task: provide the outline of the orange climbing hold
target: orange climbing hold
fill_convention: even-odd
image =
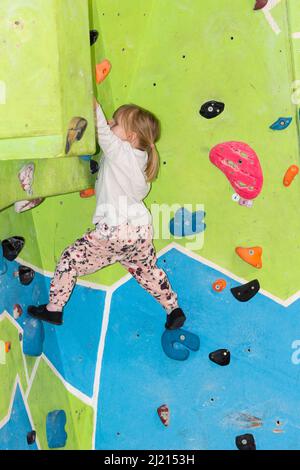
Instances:
[[[110,62],[107,60],[105,60],[100,63],[96,65],[96,83],[99,84],[104,81],[109,74],[111,70],[112,66]]]
[[[5,352],[8,353],[9,353],[9,352],[11,349],[11,342],[5,342]]]
[[[258,269],[262,268],[262,251],[263,251],[261,247],[252,247],[248,248],[238,247],[235,250],[239,257],[245,261],[246,262]]]
[[[92,187],[91,189],[87,189],[80,192],[80,197],[83,198],[87,198],[91,197],[95,195],[95,191]]]
[[[291,165],[287,171],[286,171],[283,182],[284,186],[288,187],[293,181],[295,177],[299,172],[299,167],[295,165]]]
[[[223,291],[226,287],[227,284],[225,280],[223,279],[218,279],[213,283],[212,287],[214,291],[219,292]]]

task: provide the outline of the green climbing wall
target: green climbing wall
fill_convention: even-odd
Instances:
[[[206,214],[204,244],[197,254],[239,277],[251,280],[259,274],[256,270],[239,259],[234,252],[236,246],[263,246],[263,267],[259,272],[260,287],[283,301],[300,291],[300,219],[298,215],[300,196],[299,176],[288,189],[283,186],[283,177],[290,164],[299,165],[299,125],[300,71],[300,12],[297,0],[270,0],[266,11],[253,11],[254,0],[212,0],[208,2],[189,0],[88,0],[28,2],[1,0],[0,12],[0,70],[7,70],[7,76],[0,75],[0,118],[2,123],[0,136],[0,240],[18,233],[27,239],[21,259],[52,273],[62,250],[92,226],[95,199],[81,199],[78,191],[91,187],[94,181],[87,164],[76,156],[84,154],[93,154],[95,150],[92,102],[94,66],[105,57],[113,63],[112,72],[105,82],[94,89],[108,117],[121,104],[132,102],[150,109],[161,119],[162,137],[158,146],[161,158],[161,170],[145,204],[192,205],[203,204]],[[241,207],[231,199],[234,191],[225,177],[209,160],[210,149],[218,143],[231,140],[247,142],[259,156],[264,176],[264,189],[251,208]],[[12,203],[29,198],[20,186],[17,173],[28,161],[33,161],[36,167],[32,198],[46,197],[45,202],[30,212],[16,215]],[[85,116],[89,124],[83,139],[75,143],[70,156],[66,157],[64,151],[68,125],[73,116]],[[50,384],[53,378],[42,361],[29,397],[44,446],[43,410],[35,408],[35,397],[40,393],[43,376]],[[114,265],[83,279],[109,286],[126,274],[122,266]],[[202,104],[212,99],[226,103],[224,114],[213,120],[206,120],[198,113]],[[80,446],[91,447],[92,411],[87,407],[83,414],[87,432]],[[158,251],[174,241],[182,246],[186,246],[186,239],[163,238],[159,235],[154,244]],[[291,125],[281,132],[269,128],[279,117],[293,117]],[[88,29],[98,29],[99,40],[90,51]],[[79,446],[76,431],[70,430],[72,446]],[[73,411],[75,404],[70,403],[69,418],[75,420]],[[162,227],[155,223],[156,236],[161,233]],[[164,222],[167,229],[171,214]],[[19,77],[25,80],[21,87]]]
[[[297,54],[300,40],[292,37],[296,29],[298,12],[295,1],[280,0],[269,13],[281,31],[276,33],[262,11],[253,12],[252,0],[243,2],[220,0],[207,3],[186,1],[148,2],[146,7],[143,1],[115,2],[98,1],[91,2],[90,19],[92,27],[99,30],[100,38],[92,50],[93,65],[106,57],[112,61],[113,69],[107,81],[97,87],[98,97],[108,115],[120,104],[134,102],[151,109],[161,119],[163,131],[159,147],[161,158],[161,173],[146,201],[149,207],[153,204],[204,204],[207,227],[204,246],[198,253],[239,276],[251,279],[254,270],[243,262],[233,253],[237,245],[251,246],[260,244],[263,248],[263,268],[259,274],[263,288],[284,300],[299,290],[300,276],[297,268],[300,252],[298,237],[300,222],[297,213],[300,187],[298,179],[288,190],[282,183],[284,174],[289,165],[299,163],[297,107],[292,101],[293,86],[300,66]],[[32,212],[39,236],[39,248],[44,269],[54,271],[56,260],[64,247],[83,233],[91,224],[95,200],[80,200],[78,193],[64,197],[52,197]],[[231,200],[233,190],[223,174],[210,163],[208,155],[214,145],[227,140],[244,141],[254,148],[259,156],[264,175],[263,191],[251,209],[239,206]],[[211,98],[225,102],[225,111],[217,120],[206,120],[199,115],[200,106]],[[89,277],[91,281],[107,284],[117,280],[125,272],[117,265]],[[293,117],[292,124],[284,131],[272,131],[269,126],[281,116]],[[68,181],[70,173],[64,171],[54,184],[61,185]],[[171,240],[156,240],[157,250],[169,244]],[[38,178],[37,184],[45,184],[44,172],[41,168],[42,183]],[[72,224],[64,224],[67,218],[72,219]],[[185,245],[186,239],[175,242]],[[55,246],[55,255],[49,248]]]

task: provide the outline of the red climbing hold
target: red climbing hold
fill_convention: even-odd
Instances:
[[[249,264],[253,266],[258,269],[262,268],[262,248],[260,247],[253,247],[249,248],[237,247],[235,250],[239,257]]]
[[[268,1],[269,0],[256,0],[256,4],[255,5],[254,10],[258,10],[262,9],[267,5]]]
[[[170,413],[169,409],[167,405],[161,405],[157,410],[158,414],[160,419],[164,425],[165,426],[169,426],[170,418]]]
[[[225,280],[223,279],[218,279],[213,283],[212,287],[214,291],[219,292],[223,291],[226,287],[227,284]]]

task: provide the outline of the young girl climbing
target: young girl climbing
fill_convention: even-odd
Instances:
[[[93,273],[116,262],[120,262],[134,277],[162,306],[166,310],[167,318],[165,325],[166,329],[176,329],[182,327],[186,319],[183,311],[178,305],[177,295],[172,289],[165,272],[157,266],[155,250],[152,239],[153,235],[152,216],[142,201],[149,192],[152,181],[156,179],[159,168],[159,157],[155,145],[160,135],[160,124],[156,117],[148,111],[136,105],[123,105],[115,112],[112,120],[107,122],[99,103],[94,99],[96,125],[98,141],[103,153],[95,188],[97,201],[93,221],[95,229],[88,232],[63,252],[51,283],[49,300],[48,304],[37,306],[29,306],[28,313],[33,317],[57,325],[63,324],[63,309],[68,301],[76,282],[77,277]]]

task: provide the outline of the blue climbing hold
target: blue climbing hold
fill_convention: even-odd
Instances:
[[[3,248],[1,244],[0,245],[0,275],[1,275],[5,274],[7,270],[7,266],[5,261],[4,259],[3,252]]]
[[[83,155],[85,156],[80,156],[80,159],[84,161],[90,161],[92,158],[92,156],[88,155]]]
[[[293,118],[290,117],[288,118],[281,117],[274,123],[269,127],[273,130],[283,130],[287,128],[291,123]]]
[[[166,329],[163,334],[161,339],[162,347],[166,355],[170,358],[175,360],[182,361],[187,360],[190,354],[189,350],[194,351],[198,351],[200,347],[200,340],[198,336],[188,331],[182,329],[170,330]]]
[[[173,236],[184,237],[192,235],[203,232],[206,228],[206,224],[202,221],[205,217],[206,213],[203,211],[199,211],[192,213],[184,208],[180,208],[176,213],[174,218],[170,222],[170,231]]]
[[[66,420],[67,422],[66,414],[64,410],[55,410],[55,411],[48,413],[46,421],[46,430],[48,446],[51,449],[61,448],[65,447],[67,439],[67,434],[65,430]]]
[[[43,346],[45,335],[44,331],[44,327],[42,321],[27,316],[23,323],[23,353],[28,356],[38,357],[42,355],[43,350]]]

